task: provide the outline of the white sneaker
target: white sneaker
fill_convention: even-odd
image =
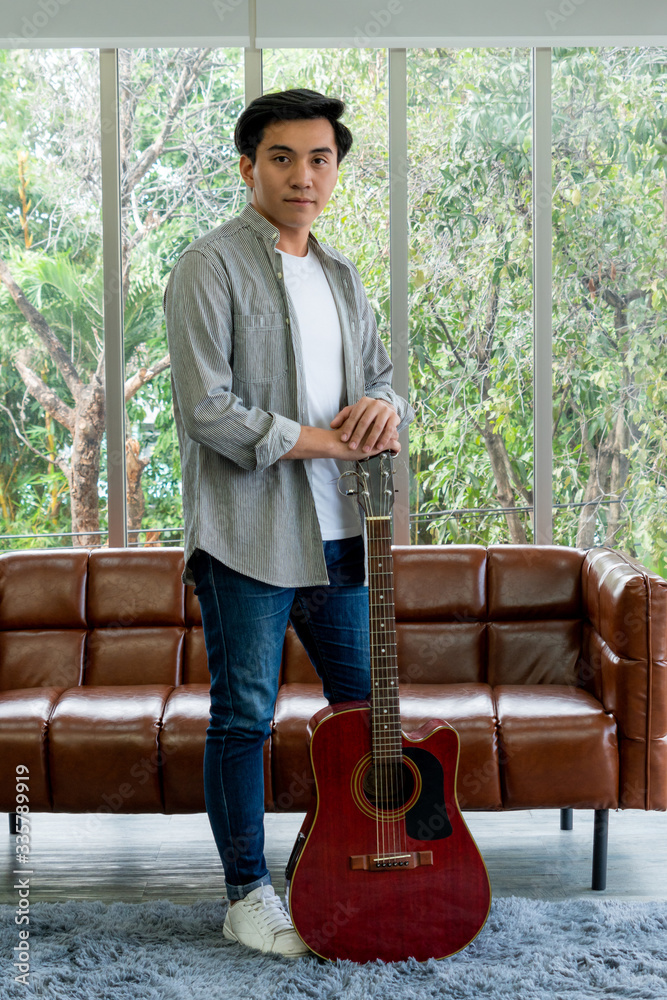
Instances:
[[[297,934],[290,918],[281,901],[270,884],[260,886],[229,908],[223,927],[223,936],[260,951],[275,953],[291,957],[299,957],[309,954],[310,950]]]

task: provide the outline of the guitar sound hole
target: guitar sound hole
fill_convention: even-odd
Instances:
[[[400,808],[409,800],[413,793],[415,785],[414,775],[406,764],[394,762],[385,762],[376,765],[372,764],[364,776],[362,784],[364,795],[371,805],[380,810],[391,810]]]

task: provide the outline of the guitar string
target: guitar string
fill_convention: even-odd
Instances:
[[[383,608],[384,640],[384,653],[382,661],[384,680],[383,688],[385,699],[384,711],[389,725],[389,733],[386,742],[386,760],[385,764],[387,775],[387,811],[388,841],[391,836],[391,852],[395,857],[399,852],[400,844],[397,840],[397,827],[400,833],[400,822],[396,814],[398,805],[396,773],[396,736],[395,697],[390,697],[389,685],[391,660],[390,640],[386,627],[389,608],[389,586],[391,577],[388,571],[390,555],[390,524],[388,520],[381,523],[384,529],[382,540],[382,571],[380,579],[384,600]]]
[[[380,738],[378,716],[379,706],[378,693],[377,689],[375,693],[373,720],[373,762],[375,782],[375,803],[378,826],[382,837],[382,851],[380,847],[380,841],[378,836],[377,855],[384,854],[384,827],[381,817],[380,803],[382,802],[382,769],[380,761]],[[374,588],[373,599],[375,607],[373,617],[374,634],[373,639],[373,651],[375,662],[375,685],[376,689],[380,686],[379,668],[377,652],[378,647],[377,596],[377,574],[374,579]],[[375,551],[377,543],[376,537],[377,529],[377,522],[373,522],[373,545]],[[377,573],[377,552],[374,551],[375,563]]]
[[[382,609],[382,625],[385,629],[383,634],[376,637],[384,644],[376,651],[382,674],[382,690],[384,698],[382,705],[382,718],[387,721],[381,732],[382,762],[380,766],[382,781],[382,800],[385,806],[383,813],[383,848],[385,855],[390,850],[392,857],[405,852],[403,819],[400,814],[403,798],[402,739],[397,747],[397,725],[400,733],[400,716],[397,717],[397,689],[391,692],[389,682],[391,673],[391,686],[394,686],[396,673],[394,629],[390,629],[388,634],[385,626],[393,616],[393,602],[391,536],[390,524],[388,520],[378,524],[385,530],[378,536],[379,551],[376,555],[378,565],[383,571],[378,574],[381,594],[375,593],[377,610]]]
[[[391,713],[394,717],[394,752],[398,759],[392,765],[393,793],[394,800],[397,804],[394,821],[394,854],[403,854],[406,850],[402,809],[404,802],[404,787],[402,757],[402,733],[400,723],[400,706],[397,687],[395,686],[392,697]],[[392,627],[391,642],[385,640],[388,653],[386,662],[391,671],[392,685],[398,685],[398,676],[395,639],[395,613],[393,583],[393,558],[391,552],[391,524],[387,522],[385,577],[384,587],[387,599],[385,613],[389,610]]]
[[[376,856],[380,856],[381,831],[380,820],[380,812],[378,806],[378,769],[377,765],[378,753],[377,710],[378,703],[376,690],[379,684],[377,658],[377,634],[376,613],[374,608],[371,620],[372,681],[371,710],[371,730],[372,744],[371,767],[373,772],[376,822]],[[371,522],[369,526],[369,546],[371,562],[370,589],[370,600],[375,604],[375,575],[376,569],[375,538],[375,522]]]
[[[395,721],[389,717],[388,684],[386,651],[387,647],[386,624],[386,601],[382,605],[382,622],[385,627],[383,632],[384,652],[382,660],[383,679],[384,713],[387,719],[387,737],[385,741],[385,794],[384,801],[386,805],[385,815],[386,819],[388,851],[392,854],[396,853],[395,834],[395,824],[392,817],[394,773],[393,749]],[[389,522],[383,520],[381,539],[381,559],[386,560],[386,532]],[[386,561],[383,562],[383,570],[380,576],[383,598],[386,597],[385,585]]]
[[[399,805],[395,821],[395,827],[398,833],[398,842],[394,853],[402,854],[407,853],[407,843],[404,817],[402,810],[405,800],[405,790],[402,745],[402,730],[400,722],[400,701],[399,696],[395,617],[395,606],[393,572],[393,556],[391,552],[391,526],[388,522],[387,552],[385,568],[386,580],[386,589],[392,627],[391,649],[388,642],[389,655],[387,659],[391,666],[392,684],[396,684],[392,700],[392,713],[396,716],[394,730],[394,734],[397,745],[395,749],[398,759],[394,772],[395,778],[395,800]]]
[[[380,784],[380,799],[382,838],[382,854],[386,858],[391,851],[390,838],[391,831],[387,816],[389,801],[389,779],[387,761],[387,751],[388,737],[385,733],[383,718],[386,711],[386,680],[384,668],[384,662],[380,654],[380,630],[385,624],[383,620],[376,632],[376,658],[379,676],[378,681],[382,699],[378,699],[378,709],[376,716],[378,747],[378,761]],[[380,564],[383,554],[383,549],[381,532],[385,522],[376,522],[376,565]],[[375,598],[376,612],[375,619],[378,623],[378,613],[381,607],[379,590],[382,586],[382,573],[376,573],[376,581]]]
[[[391,665],[392,683],[394,687],[392,711],[396,715],[394,733],[395,733],[397,760],[395,791],[396,799],[400,806],[397,812],[395,823],[397,830],[397,846],[396,853],[407,854],[407,834],[403,809],[406,800],[405,795],[405,770],[403,764],[402,729],[401,724],[397,651],[396,640],[394,583],[393,570],[393,556],[391,552],[391,526],[389,522],[388,527],[386,563],[386,588],[390,610],[390,618],[392,626],[391,643],[388,659]]]
[[[387,646],[385,645],[381,662],[382,666],[383,680],[382,688],[383,694],[383,714],[386,718],[385,735],[383,742],[384,759],[383,764],[383,774],[385,785],[383,800],[385,804],[384,819],[388,852],[394,855],[396,850],[395,837],[395,826],[392,821],[393,789],[394,782],[393,777],[394,766],[393,755],[393,732],[395,720],[389,718],[388,676],[386,652]],[[386,560],[386,529],[389,521],[381,521],[380,541],[381,559]],[[385,587],[386,562],[383,562],[379,582],[383,592],[381,597],[385,597]],[[387,642],[385,613],[387,607],[382,603],[382,622],[384,629],[383,636],[385,644]]]
[[[382,606],[382,627],[386,626],[385,613],[393,622],[395,618],[393,583],[393,559],[391,551],[391,527],[389,519],[390,507],[385,498],[390,491],[381,490],[381,520],[372,522],[372,527],[368,534],[371,570],[370,585],[374,613],[371,619],[371,648],[373,655],[371,719],[372,725],[373,764],[375,781],[376,844],[378,856],[387,858],[389,846],[393,856],[407,853],[407,832],[402,811],[405,800],[405,788],[398,688],[394,687],[391,700],[388,700],[390,670],[392,675],[391,686],[396,684],[398,676],[395,625],[390,630],[391,636],[381,633],[377,623],[378,612]],[[384,700],[381,704],[376,689],[383,691]],[[381,635],[385,646],[379,646]],[[380,599],[378,584],[383,593]]]
[[[375,648],[376,661],[381,679],[378,683],[382,696],[382,700],[378,699],[376,716],[377,736],[377,766],[379,770],[380,786],[380,797],[379,802],[382,815],[382,853],[385,858],[390,850],[395,853],[395,840],[391,814],[392,799],[390,793],[393,789],[393,761],[391,755],[391,730],[387,727],[394,722],[389,719],[387,695],[388,683],[386,657],[386,644],[384,648],[384,656],[381,656],[380,631],[386,624],[384,617],[385,608],[381,603],[381,595],[378,590],[385,590],[386,565],[381,562],[386,556],[382,529],[387,522],[376,522],[376,574],[375,578],[376,584],[374,596],[375,612],[374,618],[376,623],[382,607],[382,621],[375,637],[378,644]],[[385,644],[387,640],[385,628],[384,638]]]
[[[375,564],[376,568],[374,580],[374,620],[375,626],[374,649],[376,668],[376,693],[374,717],[375,721],[375,763],[376,807],[380,822],[381,840],[381,848],[378,852],[379,856],[386,857],[388,852],[386,840],[387,836],[386,821],[383,805],[386,801],[386,775],[384,763],[384,754],[385,750],[382,730],[381,714],[383,706],[380,695],[383,690],[383,679],[381,675],[382,666],[379,654],[380,646],[379,642],[381,625],[378,621],[379,603],[378,585],[379,581],[377,568],[380,560],[379,552],[380,548],[379,532],[382,522],[375,521],[373,527]]]

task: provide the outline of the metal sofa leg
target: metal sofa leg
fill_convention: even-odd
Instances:
[[[560,829],[563,831],[571,831],[573,828],[573,808],[564,808],[560,810]]]
[[[607,856],[609,811],[605,809],[595,810],[594,819],[594,834],[592,880],[592,890],[599,891],[606,889]]]
[[[18,833],[17,826],[17,821],[18,817],[15,812],[9,812],[9,829],[10,835],[14,835]]]

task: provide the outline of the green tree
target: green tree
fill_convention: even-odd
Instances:
[[[5,403],[16,437],[36,458],[56,466],[68,485],[71,529],[78,544],[94,544],[100,524],[100,464],[103,446],[105,409],[101,271],[99,145],[100,131],[96,53],[5,53],[6,126],[3,148],[3,187],[10,191],[11,156],[18,153],[24,169],[36,164],[30,187],[26,175],[19,184],[20,210],[11,196],[5,203],[0,280],[16,308],[4,308],[3,359],[9,352],[28,393],[66,433],[58,436],[58,448],[47,456],[44,435],[32,424],[29,434]],[[231,182],[228,152],[220,142],[218,115],[238,99],[238,50],[210,60],[211,50],[161,50],[150,54],[121,51],[121,165],[122,255],[126,366],[133,372],[126,379],[128,492],[130,528],[140,528],[144,509],[142,477],[149,460],[131,431],[156,395],[146,388],[169,366],[161,309],[166,256],[191,241],[203,214],[207,225],[238,191],[238,183]],[[160,451],[166,429],[160,428],[152,445]],[[163,404],[169,384],[157,393]],[[10,515],[13,507],[5,501],[2,512]],[[30,479],[38,493],[39,475]]]

